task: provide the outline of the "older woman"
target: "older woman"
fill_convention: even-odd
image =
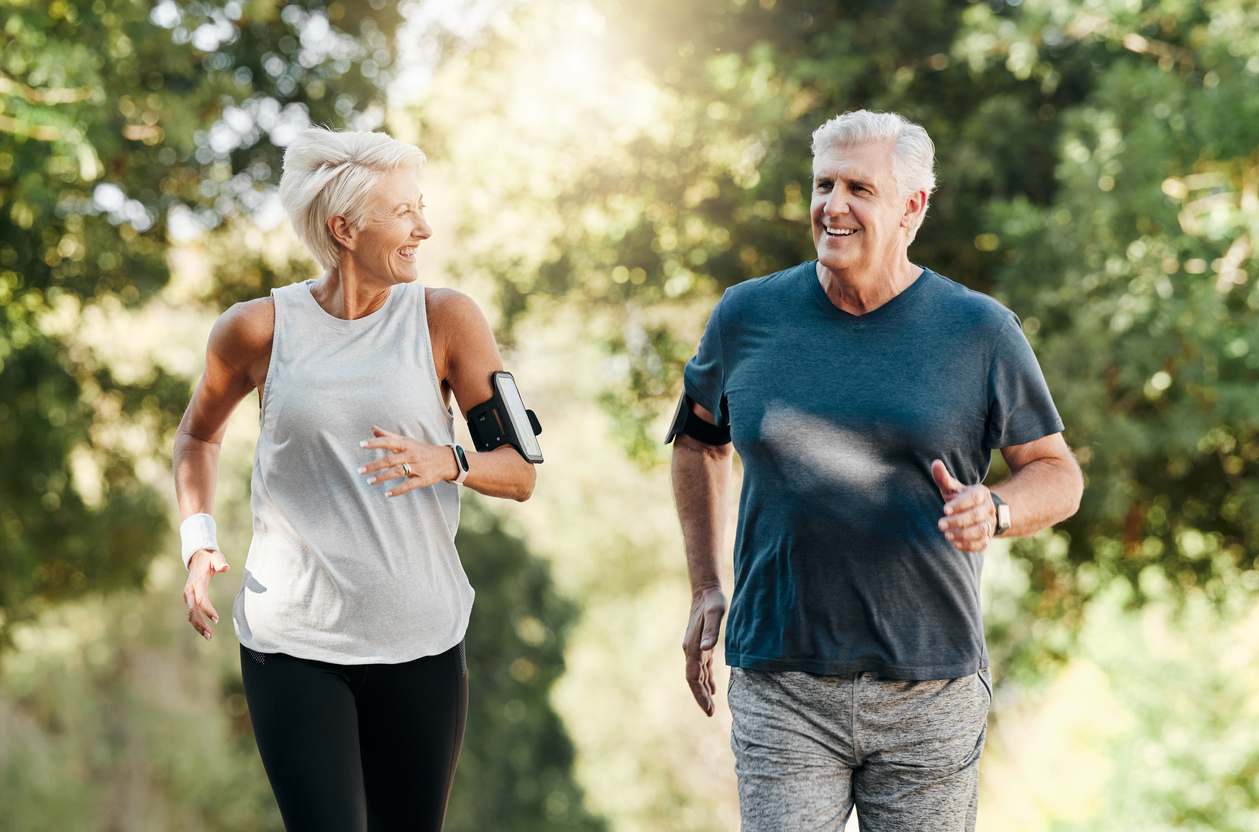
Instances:
[[[215,540],[212,518],[219,452],[228,417],[246,395],[257,389],[262,413],[252,481],[253,538],[233,611],[246,693],[258,745],[287,830],[439,830],[461,744],[467,698],[463,642],[474,594],[452,542],[458,525],[460,484],[490,496],[526,500],[535,484],[534,467],[509,445],[484,453],[465,452],[455,444],[451,394],[463,413],[493,397],[490,374],[503,368],[493,335],[474,301],[457,292],[417,284],[418,247],[431,235],[416,178],[424,153],[382,133],[305,131],[287,150],[280,194],[297,232],[325,270],[320,278],[273,290],[270,296],[238,304],[220,316],[209,337],[206,368],[180,426],[173,456],[188,579],[184,593],[190,623],[207,641],[218,616],[207,595],[210,579],[230,567]]]

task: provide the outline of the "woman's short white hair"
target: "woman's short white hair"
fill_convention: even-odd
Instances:
[[[333,216],[344,215],[354,228],[363,229],[367,209],[377,178],[400,169],[410,169],[417,175],[427,159],[421,150],[380,132],[344,132],[312,127],[301,132],[286,150],[280,186],[280,197],[297,233],[315,258],[326,269],[332,269],[339,261],[341,248],[331,235],[326,222]]]
[[[824,151],[872,142],[883,142],[892,145],[892,166],[891,175],[905,197],[920,191],[926,191],[928,201],[936,185],[934,170],[934,144],[924,128],[909,121],[899,114],[859,110],[845,113],[826,122],[813,133],[811,148],[815,157]],[[912,241],[926,213],[925,208],[914,227],[910,229],[910,241]]]

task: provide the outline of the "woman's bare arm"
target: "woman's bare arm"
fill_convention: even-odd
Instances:
[[[450,289],[426,289],[426,303],[434,363],[444,393],[452,393],[465,420],[467,411],[492,398],[491,374],[504,368],[490,327],[474,301],[466,295]],[[428,444],[376,428],[373,437],[366,440],[362,446],[390,452],[360,469],[360,473],[371,477],[368,483],[389,482],[386,497],[396,497],[437,482],[454,479],[459,473],[453,452],[448,446]],[[531,495],[536,479],[536,470],[512,446],[504,445],[488,453],[466,452],[470,470],[463,484],[487,496],[525,501]],[[407,477],[401,466],[406,462],[412,474]]]
[[[176,494],[182,520],[199,513],[213,514],[219,455],[228,417],[251,390],[262,390],[269,366],[274,326],[274,305],[269,297],[235,305],[221,316],[212,329],[207,347],[206,368],[178,428],[173,453]],[[217,622],[218,616],[208,598],[208,585],[212,576],[229,568],[222,553],[204,549],[194,554],[189,563],[189,576],[184,593],[190,623],[205,639],[212,637],[205,616]]]

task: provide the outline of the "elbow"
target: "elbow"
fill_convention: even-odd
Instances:
[[[1068,517],[1073,516],[1078,512],[1081,504],[1084,488],[1084,478],[1081,470],[1077,464],[1074,469],[1073,488],[1069,509]]]
[[[531,497],[535,486],[537,477],[535,464],[528,464],[525,478],[518,486],[516,491],[511,498],[518,502],[525,502]]]
[[[1063,514],[1060,521],[1068,519],[1078,512],[1082,499],[1084,488],[1084,479],[1082,471],[1077,461],[1071,456],[1066,467],[1062,492],[1065,498],[1063,505]]]

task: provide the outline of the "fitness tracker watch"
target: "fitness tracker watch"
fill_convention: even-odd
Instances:
[[[996,511],[996,526],[992,536],[999,536],[1006,532],[1011,527],[1010,506],[994,493],[990,492],[991,497]]]
[[[467,478],[469,471],[469,464],[464,449],[458,444],[452,444],[449,446],[452,450],[457,464],[458,472],[457,477],[450,481],[456,484],[462,484]]]

